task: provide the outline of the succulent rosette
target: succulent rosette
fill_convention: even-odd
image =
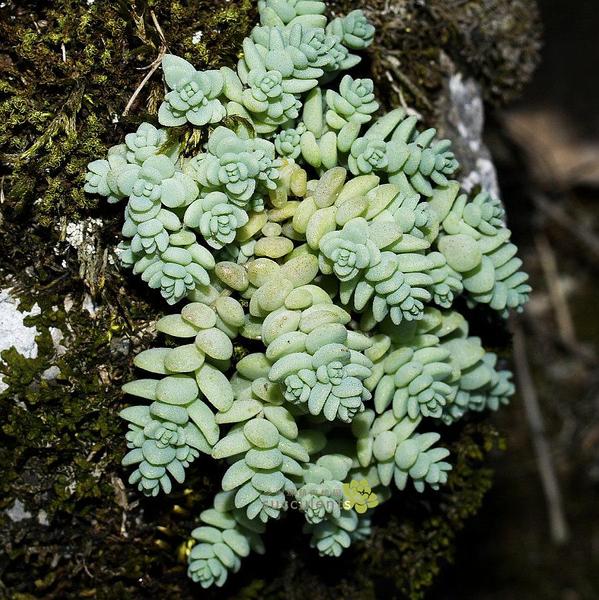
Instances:
[[[380,259],[380,252],[376,245],[369,239],[368,223],[363,219],[355,219],[346,224],[342,230],[328,233],[320,240],[319,247],[320,251],[319,260],[321,271],[326,274],[334,272],[339,281],[348,281],[355,278],[363,271],[377,264]]]
[[[123,154],[122,147],[117,147],[117,151],[113,150],[109,153],[107,159],[93,161],[88,164],[88,171],[85,177],[84,191],[91,194],[98,194],[106,197],[109,203],[115,203],[122,199],[125,195],[120,189],[117,182],[117,174],[128,165],[127,161]]]
[[[211,123],[216,123],[224,118],[226,111],[219,98],[223,90],[224,82],[222,75],[219,71],[197,71],[190,63],[179,57],[168,54],[163,59],[162,63],[166,82],[171,90],[165,96],[164,102],[160,106],[158,114],[159,122],[163,125],[171,127],[183,125],[187,122],[197,126],[201,126]]]
[[[361,123],[366,123],[371,119],[371,115],[378,109],[378,102],[376,102],[374,92],[374,82],[370,79],[353,79],[350,75],[345,75],[342,79],[339,88],[339,93],[332,90],[327,90],[326,97],[327,104],[330,109],[326,115],[328,124],[338,128],[339,122],[344,123],[351,120]]]
[[[126,158],[129,163],[136,163],[141,165],[148,157],[160,154],[167,142],[167,132],[165,129],[157,128],[153,125],[149,123],[142,123],[134,133],[130,133],[125,136],[125,143],[127,151]]]
[[[259,119],[266,119],[274,124],[297,118],[301,104],[293,95],[283,91],[282,76],[279,71],[267,71],[260,69],[254,69],[248,73],[248,83],[250,88],[243,91],[243,101],[246,108],[253,113],[257,113]]]
[[[279,155],[287,158],[296,159],[300,154],[301,150],[300,146],[301,140],[301,136],[305,131],[305,127],[301,124],[296,128],[292,128],[284,129],[276,135],[274,142],[276,151]]]
[[[342,39],[343,43],[349,48],[357,50],[361,49],[369,45],[374,38],[375,28],[367,19],[362,10],[357,9],[351,12],[343,18],[338,18],[331,22],[327,29],[336,36]]]
[[[210,192],[206,196],[195,201],[186,211],[184,219],[187,226],[198,228],[206,241],[212,248],[219,249],[232,242],[235,238],[237,230],[248,222],[248,215],[244,210],[230,203],[226,194],[219,192]]]

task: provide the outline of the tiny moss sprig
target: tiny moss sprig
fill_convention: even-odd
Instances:
[[[120,412],[129,425],[124,466],[135,466],[129,481],[148,496],[169,492],[202,453],[226,462],[214,507],[202,512],[189,557],[189,576],[203,586],[222,585],[250,551],[264,552],[260,534],[295,501],[305,517],[312,544],[322,555],[335,556],[370,533],[370,519],[363,512],[411,484],[419,493],[446,484],[452,461],[439,433],[426,430],[427,422],[453,423],[469,411],[496,410],[514,393],[510,375],[468,330],[468,321],[451,307],[460,294],[471,304],[485,304],[505,317],[510,309],[521,310],[530,290],[498,200],[484,191],[470,198],[453,178],[459,166],[448,140],[438,140],[435,129],[418,130],[418,118],[401,107],[380,116],[373,81],[341,74],[361,61],[356,52],[371,44],[375,30],[359,9],[327,23],[324,3],[317,0],[259,0],[260,23],[245,40],[237,68],[200,71],[181,58],[166,54],[162,64],[167,89],[155,124],[144,123],[103,159],[90,163],[84,190],[105,196],[110,203],[126,200],[121,260],[171,304],[187,301],[179,310],[159,319],[155,329],[172,339],[167,346],[147,350],[136,356],[135,365],[155,376],[126,383],[124,392],[146,401]],[[185,128],[202,133],[200,152],[187,150]]]

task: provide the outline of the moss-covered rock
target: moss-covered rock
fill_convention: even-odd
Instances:
[[[371,0],[364,9],[377,28],[376,44],[369,49],[372,61],[371,70],[377,82],[380,98],[389,105],[401,102],[434,119],[439,95],[443,93],[443,83],[448,74],[448,62],[443,59],[448,57],[481,83],[486,101],[500,106],[518,95],[534,70],[539,60],[540,36],[539,14],[535,0],[441,0],[390,2],[386,0]],[[334,11],[345,13],[356,5],[355,0],[334,0]]]
[[[113,254],[121,224],[121,213],[82,193],[85,165],[156,112],[164,89],[155,62],[166,48],[201,68],[234,63],[256,15],[253,0],[177,0],[16,2],[9,0],[0,11],[0,158],[0,231],[4,246],[0,256],[0,287],[20,299],[23,312],[37,303],[41,310],[25,322],[37,328],[37,358],[24,358],[13,349],[3,351],[0,369],[8,388],[0,394],[0,543],[6,550],[1,559],[0,598],[192,598],[197,592],[185,576],[186,535],[218,486],[220,469],[202,460],[189,472],[187,486],[160,500],[146,500],[125,487],[119,461],[124,451],[123,426],[116,414],[123,401],[118,389],[131,376],[133,350],[149,345],[148,325],[163,309],[159,296],[149,296],[144,285],[121,273]],[[423,498],[409,493],[388,504],[374,519],[375,535],[337,564],[307,552],[294,514],[266,540],[270,550],[264,559],[255,557],[217,598],[377,598],[394,589],[397,596],[420,598],[451,553],[455,535],[478,506],[490,482],[490,472],[480,466],[498,437],[490,426],[471,424],[454,428],[452,452],[459,458],[445,491]],[[445,73],[441,58],[445,52],[481,80],[489,98],[502,98],[527,77],[536,55],[533,1],[500,2],[502,18],[488,19],[491,2],[455,3],[459,10],[442,9],[446,2],[376,2],[369,3],[369,15],[380,23],[382,44],[371,49],[371,69],[380,87],[380,98],[395,102],[398,88],[432,123]],[[355,0],[339,0],[334,7],[347,11],[359,5]],[[510,29],[508,16],[517,15]],[[489,338],[491,346],[505,343]]]

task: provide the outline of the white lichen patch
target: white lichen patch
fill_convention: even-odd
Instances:
[[[56,379],[60,376],[61,373],[60,368],[55,365],[53,365],[47,369],[42,372],[42,379],[49,381]]]
[[[98,309],[97,305],[94,302],[89,294],[85,294],[83,301],[82,306],[90,315],[93,319],[96,316]]]
[[[98,218],[89,218],[82,221],[69,223],[67,224],[65,238],[68,243],[77,250],[92,251],[95,249],[89,238],[93,236],[94,232],[103,225],[103,221]]]
[[[35,339],[39,332],[35,327],[29,327],[24,324],[25,317],[33,315],[37,315],[41,312],[39,307],[36,303],[30,311],[20,311],[18,308],[18,299],[10,294],[11,288],[0,290],[0,351],[13,347],[22,355],[26,358],[37,358],[38,350]],[[0,391],[4,391],[8,386],[2,382],[2,378],[0,375]]]
[[[14,503],[11,508],[7,509],[5,512],[11,521],[16,522],[31,518],[32,514],[28,511],[25,510],[25,506],[21,500],[16,499]]]
[[[193,34],[192,39],[192,44],[196,45],[201,41],[203,34],[203,32],[201,31],[197,31]]]
[[[463,152],[469,155],[469,160],[462,160],[464,172],[461,181],[464,190],[469,192],[479,185],[499,198],[499,189],[496,171],[487,148],[483,141],[484,119],[484,105],[480,87],[476,81],[470,78],[464,78],[462,74],[457,71],[449,80],[448,88],[450,107],[448,121],[461,139],[453,141],[461,143]]]
[[[64,335],[62,331],[58,328],[54,327],[50,327],[49,330],[57,356],[62,356],[68,349],[61,343],[64,339]]]

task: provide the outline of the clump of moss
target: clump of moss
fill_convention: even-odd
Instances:
[[[377,27],[377,44],[369,50],[372,63],[371,67],[381,98],[392,104],[399,101],[418,110],[434,122],[436,101],[443,88],[443,81],[448,75],[448,61],[443,60],[444,54],[481,83],[485,99],[495,105],[502,105],[519,94],[523,86],[530,78],[539,60],[540,36],[540,21],[536,0],[443,0],[392,2],[385,0],[374,0],[368,3],[367,14]],[[356,4],[351,0],[336,0],[332,3],[336,12],[345,12]]]
[[[4,193],[11,209],[47,227],[58,219],[74,219],[95,206],[96,200],[83,195],[82,186],[86,164],[149,115],[154,114],[163,90],[159,72],[155,72],[140,92],[127,115],[121,113],[161,53],[167,49],[203,68],[235,62],[240,43],[254,22],[254,1],[244,0],[235,3],[191,2],[160,0],[140,0],[129,2],[61,0],[43,5],[33,2],[8,2],[0,11],[0,56],[3,74],[0,84],[0,157],[5,164]]]

